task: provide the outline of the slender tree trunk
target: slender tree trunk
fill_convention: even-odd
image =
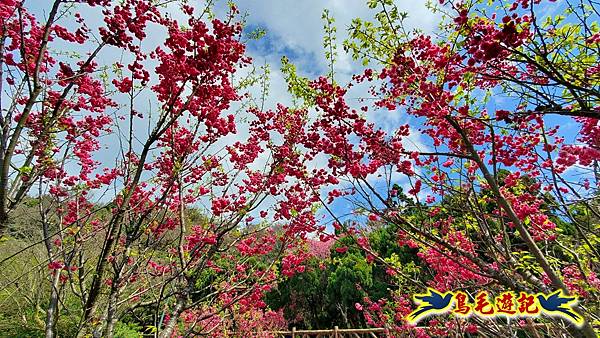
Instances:
[[[3,238],[5,234],[8,222],[8,215],[3,210],[3,208],[0,208],[0,238]],[[1,200],[0,203],[2,203]]]
[[[177,302],[174,310],[164,330],[159,334],[158,338],[167,338],[171,337],[180,315],[187,301],[188,295],[191,288],[188,280],[188,284],[184,289],[183,293],[177,296]],[[187,270],[183,245],[183,241],[185,234],[185,228],[184,205],[181,201],[183,201],[183,196],[181,188],[179,188],[178,194],[180,203],[178,212],[180,227],[178,248],[179,246],[179,259],[184,273]],[[178,179],[179,187],[182,186],[182,180],[179,172],[177,179]]]
[[[106,321],[106,328],[105,337],[110,338],[114,337],[114,330],[116,323],[118,319],[117,314],[117,305],[120,297],[120,293],[121,289],[120,287],[121,281],[125,279],[123,272],[128,260],[130,256],[129,244],[126,244],[127,247],[123,256],[120,262],[116,268],[115,275],[112,283],[107,312]]]
[[[56,270],[56,273],[53,279],[52,289],[51,293],[50,302],[46,312],[47,312],[46,320],[45,325],[45,338],[52,338],[56,337],[55,330],[56,323],[57,319],[57,314],[59,297],[60,289],[60,274],[61,270]]]
[[[113,287],[111,288],[111,292],[109,296],[109,300],[107,313],[105,337],[110,338],[114,337],[114,330],[117,320],[117,316],[116,314],[118,298],[119,294],[118,279],[115,279],[113,283]]]
[[[170,315],[169,321],[162,332],[157,336],[160,338],[169,338],[172,334],[178,321],[179,317],[183,311],[185,304],[187,301],[187,292],[186,294],[178,295],[176,305],[173,311]]]

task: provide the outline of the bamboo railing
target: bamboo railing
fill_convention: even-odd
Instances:
[[[287,338],[348,338],[372,338],[391,337],[385,328],[344,329],[340,329],[337,325],[332,329],[308,330],[298,330],[294,327],[291,331],[263,331],[262,334],[268,334],[268,337]],[[549,323],[530,323],[530,324],[521,328],[527,330],[534,330],[542,328],[546,330],[550,330]],[[465,337],[462,333],[456,332],[449,337]],[[252,337],[254,336],[242,335],[238,335],[234,334],[233,337],[240,338]],[[430,330],[430,327],[418,327],[419,329]],[[540,336],[534,333],[533,337],[538,337]],[[262,337],[266,337],[263,335],[256,335]],[[552,331],[548,331],[552,335]]]
[[[291,331],[276,331],[272,333],[277,337],[285,337],[300,338],[319,337],[342,338],[350,337],[354,338],[371,337],[377,338],[381,336],[375,335],[378,333],[383,333],[387,330],[384,328],[377,328],[355,329],[340,329],[336,325],[334,329],[322,330],[298,330],[294,327]]]

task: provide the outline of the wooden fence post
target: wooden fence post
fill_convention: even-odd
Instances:
[[[334,338],[339,338],[338,333],[338,326],[334,326]]]
[[[292,338],[295,338],[296,327],[293,327],[292,330]]]

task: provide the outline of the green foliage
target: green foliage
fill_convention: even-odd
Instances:
[[[388,273],[387,266],[367,259],[365,252],[356,246],[352,237],[343,237],[330,248],[330,258],[322,260],[313,257],[306,264],[306,270],[282,281],[267,297],[267,304],[274,309],[283,309],[285,317],[291,326],[308,329],[321,329],[330,328],[333,322],[342,327],[363,327],[366,325],[361,311],[356,310],[355,303],[363,304],[365,296],[376,301],[382,298],[389,298],[402,284],[401,276],[393,276]],[[416,250],[398,246],[396,236],[397,226],[383,224],[369,233],[368,237],[372,247],[387,263],[412,276],[426,280],[429,276],[420,272],[420,261],[416,255]],[[348,248],[343,252],[338,252],[336,248]]]
[[[41,248],[34,247],[17,256],[4,264],[2,278],[0,296],[0,337],[44,337],[46,311],[51,290],[49,285],[45,258],[45,254]],[[72,337],[76,336],[80,315],[81,304],[79,299],[67,289],[64,292],[58,316],[59,319],[56,326],[56,331],[59,337]],[[28,242],[21,240],[9,239],[0,244],[0,259],[4,258],[9,254],[25,248]],[[15,281],[11,284],[7,282]]]
[[[267,35],[267,31],[265,28],[261,27],[258,27],[245,34],[248,39],[254,40],[258,40],[262,38]]]
[[[288,90],[292,96],[294,103],[294,105],[300,108],[312,106],[317,96],[317,92],[309,86],[309,79],[298,75],[296,66],[286,57],[284,55],[281,60],[282,65],[281,70],[288,85]]]
[[[333,314],[330,310],[332,300],[330,299],[328,294],[324,292],[327,286],[327,282],[328,270],[321,270],[319,259],[313,258],[306,263],[306,269],[304,273],[295,275],[287,279],[274,290],[267,294],[266,301],[271,308],[279,309],[284,308],[284,315],[289,322],[299,327],[310,329],[326,328],[330,326]]]
[[[140,332],[142,328],[137,324],[135,323],[128,323],[118,322],[115,326],[115,332],[114,330],[115,337],[120,338],[137,338],[145,336]]]
[[[408,16],[408,14],[399,10],[393,1],[385,0],[371,0],[367,3],[371,9],[381,8],[375,15],[376,22],[367,21],[357,18],[353,20],[349,30],[349,39],[343,42],[344,50],[352,55],[353,59],[358,60],[365,66],[369,65],[372,61],[377,61],[383,64],[389,64],[396,52],[401,46],[400,40],[406,36],[407,32],[404,27],[403,22]]]
[[[322,18],[324,21],[324,37],[323,46],[325,50],[325,57],[328,61],[330,70],[328,76],[333,83],[334,80],[334,65],[336,61],[337,55],[336,34],[337,30],[335,26],[335,19],[331,17],[329,12],[326,8],[322,13]]]

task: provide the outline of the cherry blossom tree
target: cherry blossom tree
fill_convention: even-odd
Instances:
[[[398,242],[420,250],[418,255],[435,277],[427,285],[443,290],[468,290],[473,294],[484,287],[499,292],[506,289],[545,292],[558,289],[579,294],[581,301],[576,311],[587,319],[581,329],[560,321],[551,321],[550,336],[562,331],[594,338],[593,323],[598,321],[598,182],[598,52],[598,10],[594,2],[510,1],[468,1],[458,2],[441,1],[431,7],[444,18],[438,36],[408,31],[403,24],[407,13],[401,13],[392,1],[369,1],[376,13],[374,23],[355,19],[343,47],[367,67],[344,86],[336,83],[334,75],[300,82],[294,72],[288,79],[293,93],[318,112],[318,118],[309,126],[304,145],[313,155],[326,154],[329,160],[327,171],[343,183],[334,185],[323,201],[336,227],[398,278],[397,295],[385,317],[400,331],[410,328],[397,322],[410,310],[410,295],[423,289],[422,283],[411,278],[403,266],[376,254],[368,242],[369,227],[381,222],[398,226]],[[389,131],[377,122],[392,112],[410,117],[411,124],[402,124]],[[343,219],[332,202],[342,199],[352,201],[357,218],[351,222]],[[357,106],[349,103],[348,94],[356,85],[370,85],[369,95]],[[481,324],[487,334],[502,335],[507,332],[507,323]],[[473,331],[476,327],[463,325],[459,319],[450,319],[456,329]],[[418,135],[425,147],[410,147],[409,139]],[[553,5],[565,10],[565,15],[546,14]],[[368,301],[374,313],[383,314],[381,305]],[[568,131],[565,118],[580,128]],[[517,323],[535,331],[530,320]],[[404,189],[413,200],[398,199]],[[439,321],[431,321],[431,327],[448,325]]]
[[[237,328],[282,326],[281,317],[267,309],[261,299],[281,273],[290,275],[302,268],[306,234],[316,229],[313,204],[318,200],[304,182],[306,158],[293,148],[303,124],[303,114],[283,107],[265,111],[250,94],[250,85],[265,87],[265,74],[260,74],[245,54],[239,10],[232,4],[223,20],[216,17],[210,1],[205,8],[195,8],[181,1],[129,0],[117,3],[105,0],[70,1],[54,0],[47,9],[31,1],[1,1],[0,67],[2,80],[2,135],[0,165],[0,234],[10,243],[12,231],[11,215],[24,200],[32,200],[38,211],[30,227],[37,237],[2,260],[3,265],[38,245],[46,246],[46,258],[33,269],[46,269],[49,291],[44,323],[46,337],[55,337],[64,311],[75,312],[78,322],[69,334],[112,337],[122,318],[137,318],[144,329],[165,338],[178,334],[218,333]]]

